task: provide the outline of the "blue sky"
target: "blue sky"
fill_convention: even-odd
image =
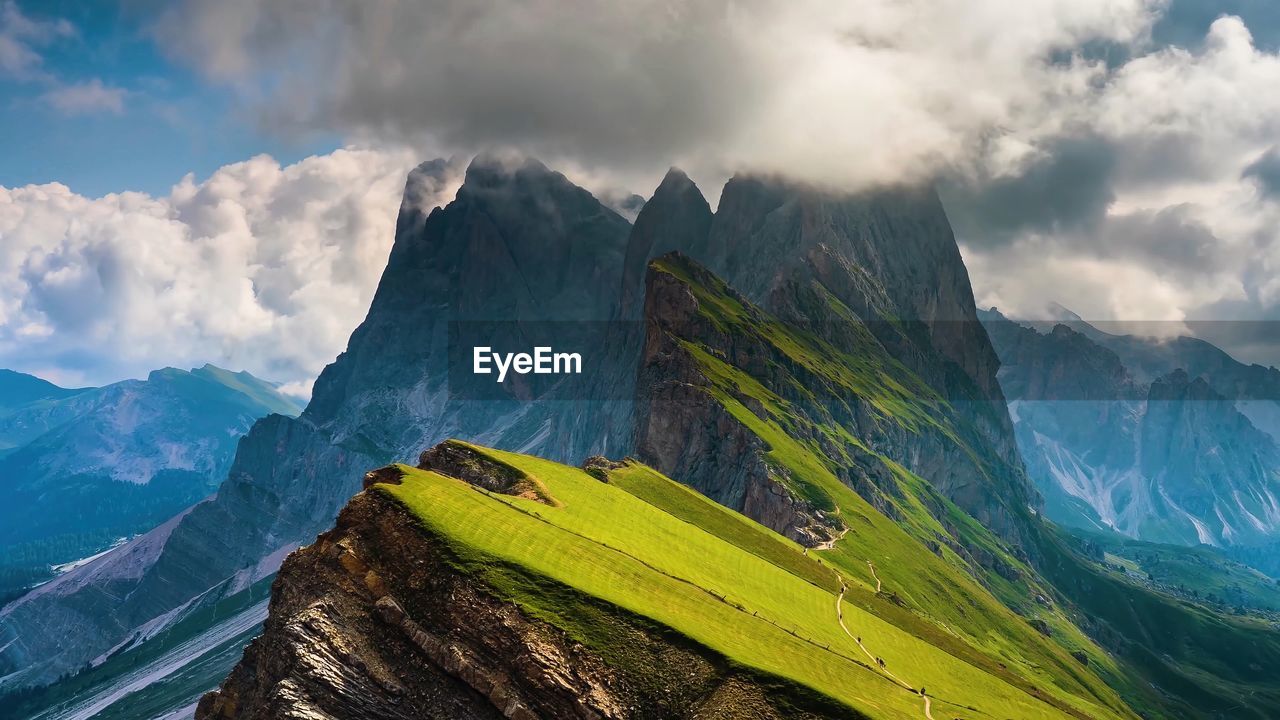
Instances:
[[[18,73],[0,73],[0,185],[8,187],[57,181],[88,197],[129,189],[161,195],[188,172],[204,178],[222,165],[267,152],[285,163],[340,146],[337,135],[319,132],[288,136],[265,131],[252,112],[239,106],[231,90],[204,81],[198,74],[167,57],[153,38],[146,13],[104,1],[26,0],[5,8],[40,26],[21,39],[39,58],[38,64]],[[59,105],[53,99],[66,90],[88,92],[88,98]]]

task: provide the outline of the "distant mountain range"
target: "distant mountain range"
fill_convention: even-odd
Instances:
[[[188,372],[171,368],[152,372],[146,380],[129,380],[97,388],[66,389],[22,373],[0,370],[0,483],[5,499],[0,512],[0,597],[49,578],[53,567],[75,563],[133,535],[147,531],[213,492],[228,470],[238,440],[256,420],[272,412],[295,416],[301,409],[297,401],[280,393],[275,386],[246,373],[235,373],[209,365]]]
[[[1059,306],[1060,321],[1016,322],[993,309],[980,314],[1001,360],[1000,381],[1008,399],[1019,444],[1029,472],[1046,499],[1046,511],[1051,519],[1076,527],[1114,530],[1132,538],[1163,543],[1246,547],[1275,541],[1280,532],[1280,370],[1240,363],[1212,344],[1195,338],[1154,339],[1104,332]]]

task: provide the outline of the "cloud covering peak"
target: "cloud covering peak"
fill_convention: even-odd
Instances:
[[[793,174],[846,186],[927,179],[941,170],[1012,162],[1064,123],[1060,109],[1094,92],[1107,67],[1077,52],[1088,43],[1130,44],[1143,41],[1162,3],[1152,0],[871,0],[854,4],[811,0],[639,0],[622,4],[571,0],[434,0],[423,2],[185,0],[174,5],[156,27],[157,38],[173,53],[213,78],[237,86],[275,123],[422,142],[464,153],[510,144],[550,161],[658,176],[671,162],[703,173],[746,170]]]

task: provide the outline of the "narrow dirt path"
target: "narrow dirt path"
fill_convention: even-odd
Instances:
[[[852,633],[844,622],[842,605],[848,586],[838,571],[832,568],[840,583],[840,591],[836,598],[835,607],[839,624],[843,631],[862,651],[872,663],[871,667],[877,670],[904,689],[921,697],[924,704],[923,711],[927,720],[935,720],[931,713],[931,699],[909,683],[903,680],[881,665],[879,659],[865,647],[860,638]],[[875,574],[874,566],[869,559],[868,563],[877,582],[877,594],[881,589],[881,581]]]
[[[870,569],[871,574],[876,583],[876,593],[879,594],[882,590],[882,583],[876,572],[875,566],[872,561],[868,558],[867,563]]]
[[[841,531],[839,535],[830,540],[815,546],[812,549],[816,551],[821,550],[829,550],[833,548],[835,544],[846,536],[850,529],[846,527],[845,529]]]

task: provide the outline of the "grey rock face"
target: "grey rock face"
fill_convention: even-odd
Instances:
[[[889,455],[921,460],[914,468],[957,504],[982,519],[1016,545],[1020,543],[1015,517],[1040,501],[1029,490],[996,374],[999,362],[978,319],[969,279],[941,204],[932,191],[897,189],[848,196],[768,178],[736,177],[727,184],[704,236],[705,213],[692,187],[680,175],[670,176],[663,182],[671,191],[667,202],[650,201],[636,223],[665,228],[664,211],[699,220],[676,224],[684,231],[682,252],[715,274],[746,299],[784,322],[811,329],[826,338],[849,339],[857,324],[872,332],[886,351],[926,381],[957,410],[974,446],[982,447],[986,466],[950,462],[945,454],[898,447]],[[836,316],[827,309],[822,294],[830,295],[852,311],[852,317]],[[632,243],[657,250],[663,245],[636,241]],[[649,321],[666,310],[646,313]],[[636,397],[643,403],[644,385]]]
[[[650,271],[646,302],[646,340],[637,390],[636,417],[636,453],[641,460],[687,483],[712,498],[807,546],[827,544],[844,529],[837,518],[794,492],[786,470],[766,457],[771,448],[711,394],[713,383],[689,347],[697,347],[744,373],[787,406],[789,416],[771,420],[786,423],[792,433],[821,444],[824,456],[833,461],[836,476],[883,510],[883,495],[901,492],[879,455],[890,458],[915,471],[986,524],[1017,543],[1024,539],[1022,522],[1029,497],[1018,468],[975,462],[974,447],[986,459],[996,455],[962,412],[955,414],[957,436],[933,428],[909,427],[875,409],[872,399],[811,369],[767,339],[768,328],[779,322],[684,256],[666,256]],[[789,299],[777,304],[802,323],[791,327],[813,329],[832,352],[874,353],[890,365],[893,361],[884,348],[868,344],[865,331],[855,339],[853,326],[832,316],[833,308],[806,284],[782,283],[773,297]],[[739,323],[728,326],[704,314],[692,287],[710,289],[711,303],[739,308]],[[734,398],[763,420],[771,417],[758,398],[743,391]],[[858,442],[842,445],[823,432],[839,428]],[[678,266],[687,279],[668,273],[667,265]]]
[[[672,168],[667,174],[637,217],[626,250],[620,305],[622,319],[641,320],[643,314],[645,271],[647,263],[652,259],[672,251],[695,252],[699,245],[706,242],[713,220],[713,212],[697,186],[681,171]]]
[[[708,391],[711,384],[680,341],[711,342],[715,348],[727,347],[731,341],[698,313],[698,303],[685,285],[666,273],[649,272],[646,296],[646,333],[636,403],[636,453],[644,462],[691,486],[707,496],[802,544],[813,547],[834,538],[841,529],[837,524],[825,523],[815,509],[785,489],[764,459],[769,447],[713,398]]]

